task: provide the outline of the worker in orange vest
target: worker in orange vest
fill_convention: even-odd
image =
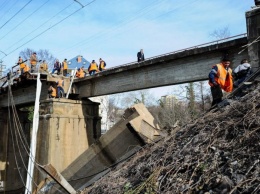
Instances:
[[[54,85],[51,85],[48,90],[49,98],[56,98],[57,94],[56,91],[56,87],[55,89]]]
[[[63,77],[56,82],[57,83],[58,97],[61,98],[63,97],[64,93],[64,88],[63,90],[64,84],[64,78]]]
[[[44,59],[43,62],[40,66],[40,73],[48,73],[48,65]]]
[[[98,67],[98,66],[95,61],[96,60],[92,60],[92,61],[89,66],[88,69],[88,71],[90,75],[93,75],[97,72],[99,72]]]
[[[100,62],[99,67],[99,71],[102,71],[106,69],[106,64],[104,60],[103,61],[101,57],[99,60]]]
[[[85,77],[85,73],[83,65],[80,69],[79,67],[76,73],[76,77],[78,78],[82,78]]]
[[[18,65],[19,63],[21,74],[21,76],[24,72],[24,69],[26,65],[25,62],[28,60],[24,61],[23,60],[21,56],[20,55],[17,63]]]
[[[64,61],[62,63],[63,76],[67,76],[68,65],[67,60],[68,59],[64,59]]]
[[[212,106],[221,102],[223,96],[222,89],[227,92],[232,92],[233,88],[232,71],[230,67],[230,60],[226,58],[224,58],[221,63],[214,65],[211,70],[209,74],[209,84],[211,87],[211,92],[213,100],[212,102]]]
[[[36,52],[33,52],[33,53],[30,58],[31,70],[32,73],[36,71],[36,67],[38,60],[37,61],[37,56]]]

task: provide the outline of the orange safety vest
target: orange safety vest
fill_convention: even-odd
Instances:
[[[80,78],[84,77],[84,72],[82,68],[80,68],[76,73],[76,77]]]
[[[59,87],[63,87],[63,80],[58,80],[57,85]]]
[[[24,65],[26,66],[23,68],[24,72],[23,70],[24,73],[29,71],[30,69],[28,65]]]
[[[215,77],[215,82],[219,84],[222,89],[227,92],[231,92],[233,89],[232,71],[230,67],[227,71],[224,66],[222,65],[224,64],[218,64],[216,65],[218,69],[217,73]],[[211,86],[214,86],[213,83],[209,82],[210,87]]]
[[[99,69],[104,70],[105,68],[105,62],[103,61],[101,61],[99,67]]]
[[[53,87],[51,87],[52,91],[51,95],[52,97],[56,97],[56,89]]]
[[[98,68],[96,63],[91,63],[89,68],[88,71],[90,71],[94,70],[98,71]]]
[[[40,66],[41,69],[45,71],[49,68],[48,67],[47,63],[42,63]]]
[[[68,69],[68,67],[67,62],[63,61],[63,68],[64,70]]]
[[[25,63],[20,63],[20,69],[24,69],[26,65]]]

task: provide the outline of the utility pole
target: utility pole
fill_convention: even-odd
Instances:
[[[4,77],[3,76],[3,70],[4,70],[6,66],[2,64],[4,63],[2,62],[4,61],[0,60],[0,78]]]

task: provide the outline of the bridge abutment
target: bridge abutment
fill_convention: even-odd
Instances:
[[[61,172],[65,169],[92,144],[101,136],[101,117],[99,117],[99,103],[93,102],[87,99],[83,100],[53,99],[55,100],[46,100],[41,102],[40,109],[39,124],[37,140],[37,147],[36,160],[40,162],[43,165],[50,163],[55,167],[57,171]],[[46,177],[38,172],[40,171],[35,171],[35,179],[38,183]]]
[[[259,61],[260,53],[260,8],[257,8],[246,12],[247,31],[248,45],[249,43],[248,49],[248,53],[250,61],[251,67],[252,65],[253,70],[260,67]]]

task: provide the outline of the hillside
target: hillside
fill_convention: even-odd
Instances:
[[[177,193],[221,194],[230,193],[260,193],[260,165],[259,161],[260,151],[260,84],[253,91],[238,100],[230,100],[230,105],[220,109],[216,109],[209,112],[194,122],[182,128],[174,128],[169,136],[156,143],[144,146],[140,151],[127,161],[120,164],[109,172],[106,176],[95,182],[95,184],[85,189],[82,193],[96,194],[99,193],[119,193],[132,194],[145,193],[149,194],[158,193],[166,193],[164,194]]]

